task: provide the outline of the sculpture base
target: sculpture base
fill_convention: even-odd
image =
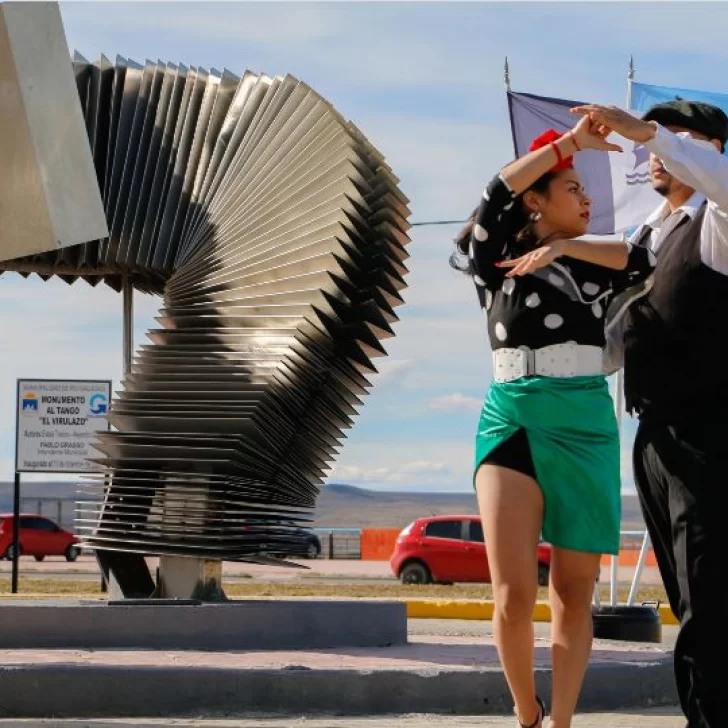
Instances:
[[[183,598],[195,599],[206,602],[216,602],[227,601],[222,586],[222,562],[218,560],[208,560],[175,556],[164,555],[160,557],[157,582],[156,588],[152,596],[156,598]]]
[[[291,650],[344,647],[371,647],[407,644],[406,604],[396,602],[317,600],[244,600],[219,603],[195,603],[191,600],[137,600],[119,602],[66,600],[18,601],[0,603],[0,643],[6,649],[128,649],[201,650]]]

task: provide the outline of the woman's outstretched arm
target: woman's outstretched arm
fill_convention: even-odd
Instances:
[[[572,156],[578,151],[586,149],[593,149],[605,151],[622,151],[618,145],[607,142],[605,138],[599,131],[597,126],[586,115],[571,130],[551,143],[521,157],[506,166],[501,172],[501,177],[508,187],[517,195],[521,194],[542,176],[554,167],[560,160]]]

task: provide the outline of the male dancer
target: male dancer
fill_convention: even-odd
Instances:
[[[644,514],[673,613],[679,617],[681,626],[674,654],[678,694],[690,728],[725,728],[728,724],[728,667],[728,570],[725,559],[728,506],[728,378],[723,370],[728,352],[728,159],[721,154],[728,136],[728,117],[719,109],[707,104],[678,100],[653,106],[640,120],[617,108],[590,104],[573,109],[574,113],[590,115],[592,121],[648,147],[653,187],[666,201],[633,236],[633,242],[649,245],[658,255],[652,290],[630,306],[624,326],[625,393],[628,410],[639,414],[640,423],[634,446],[634,474]]]

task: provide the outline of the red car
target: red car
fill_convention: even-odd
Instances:
[[[48,555],[62,555],[69,561],[75,561],[80,553],[78,545],[79,540],[74,534],[62,528],[48,518],[32,514],[20,514],[19,531],[20,555],[33,555],[37,561],[41,561]],[[0,514],[0,556],[9,559],[13,559],[13,528],[14,518],[12,514]]]
[[[481,521],[477,515],[444,515],[419,519],[407,526],[399,535],[390,562],[393,573],[405,584],[469,582],[490,582],[491,580]],[[548,584],[551,558],[551,545],[541,542],[538,546],[538,584],[544,586]]]

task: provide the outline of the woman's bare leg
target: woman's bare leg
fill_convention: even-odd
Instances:
[[[587,666],[592,643],[593,629],[591,603],[601,555],[568,550],[554,547],[552,554],[551,568],[550,597],[552,616],[552,687],[551,728],[570,728],[572,719]]]
[[[515,709],[520,721],[530,725],[540,711],[535,699],[535,684],[533,671],[534,639],[532,619],[537,593],[537,546],[541,530],[543,514],[543,498],[540,488],[533,479],[518,472],[494,465],[485,464],[480,467],[476,476],[476,491],[484,530],[495,603],[493,623],[495,639],[501,661],[515,704]]]

